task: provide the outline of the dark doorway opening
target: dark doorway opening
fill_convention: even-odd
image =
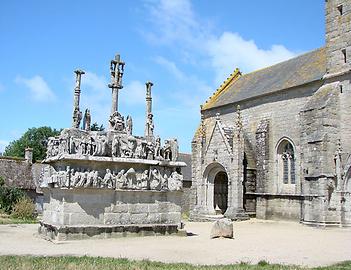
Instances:
[[[220,172],[215,176],[214,183],[214,209],[218,212],[220,211],[221,214],[224,214],[227,209],[228,195],[228,178],[226,173],[224,172]]]

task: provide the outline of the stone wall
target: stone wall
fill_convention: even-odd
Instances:
[[[273,219],[282,220],[280,219],[299,221],[301,214],[301,208],[302,204],[301,203],[302,197],[298,196],[293,196],[260,196],[257,198],[257,202],[256,217],[260,219]]]
[[[94,188],[66,189],[53,188],[55,189],[44,188],[44,208],[43,217],[40,229],[41,234],[48,236],[53,239],[61,240],[83,238],[91,236],[106,237],[124,236],[125,233],[149,233],[153,235],[161,232],[172,233],[181,228],[181,205],[182,191],[171,191],[133,190],[115,190]]]
[[[2,156],[4,157],[0,157],[0,175],[4,178],[6,186],[18,187],[24,190],[27,194],[35,203],[37,212],[42,213],[43,199],[42,193],[39,187],[40,183],[41,176],[43,168],[48,165],[37,163],[32,163],[27,160],[22,158],[6,157]]]
[[[29,163],[24,159],[20,158],[0,157],[0,175],[4,178],[6,186],[15,186],[27,190],[35,190],[36,188],[35,182],[33,178],[32,172],[33,164]]]
[[[256,190],[257,194],[253,197],[252,190],[248,191],[247,202],[248,212],[254,210],[252,198],[260,195],[258,194],[270,194],[274,195],[281,194],[287,195],[291,194],[292,196],[301,194],[301,177],[298,165],[301,161],[299,154],[301,150],[300,133],[301,133],[300,118],[300,111],[324,82],[318,81],[309,84],[284,91],[278,92],[273,95],[260,97],[260,98],[243,101],[240,104],[245,140],[244,151],[248,151],[247,159],[248,167],[256,177]],[[267,206],[261,203],[257,203],[256,211],[259,217],[267,218],[273,216],[290,219],[298,220],[300,217],[300,201],[286,196],[277,198],[270,196],[266,196],[261,199],[266,202]],[[278,179],[277,154],[277,147],[280,141],[285,138],[289,139],[293,144],[296,155],[296,178],[297,180],[295,185],[287,185],[283,184],[282,179]],[[204,111],[204,124],[206,127],[206,144],[210,143],[212,131],[216,123],[216,114],[220,112],[220,120],[226,127],[234,127],[235,123],[236,104],[230,104],[232,105]],[[202,163],[206,164],[206,156],[203,163],[201,159],[201,134],[197,132],[197,136],[194,137],[193,148],[193,185],[201,183],[203,176],[204,168]],[[217,148],[218,162],[222,162],[226,163],[231,157],[225,150],[226,146],[220,138],[216,141],[212,139],[213,147]],[[205,147],[211,150],[211,146]],[[202,189],[197,188],[197,192]],[[261,136],[264,132],[264,138]]]
[[[265,186],[264,192],[274,193],[285,192],[277,179],[276,154],[276,148],[279,142],[283,138],[288,138],[293,142],[296,153],[300,153],[300,134],[301,130],[299,113],[309,99],[321,86],[324,82],[321,81],[275,93],[274,95],[264,96],[255,99],[244,101],[240,103],[244,132],[246,136],[248,145],[246,148],[250,147],[256,150],[256,134],[258,126],[262,120],[269,121],[270,128],[268,133],[269,139],[269,159],[266,167],[268,175],[267,176],[268,182]],[[217,108],[204,112],[205,116],[205,124],[210,131],[214,126],[216,113],[220,113],[221,122],[229,126],[234,126],[235,113],[237,104],[233,104],[229,106]],[[299,192],[299,183],[297,183],[295,190],[288,192],[294,193]],[[300,164],[300,157],[297,156],[296,164]],[[298,180],[300,177],[300,173],[296,171]]]
[[[331,74],[336,73],[347,70],[350,70],[351,66],[351,56],[350,58],[351,50],[351,30],[350,26],[351,20],[351,5],[350,1],[340,0],[326,0],[326,44],[328,57],[327,60],[327,73]],[[345,62],[343,50],[345,50],[346,54],[346,64]]]

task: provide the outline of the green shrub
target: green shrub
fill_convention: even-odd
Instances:
[[[3,177],[1,175],[0,178],[0,187],[1,187],[5,185],[5,181]]]
[[[15,204],[13,207],[11,215],[13,218],[26,219],[33,219],[34,217],[35,207],[31,199],[30,198],[25,196],[25,197],[20,198]]]
[[[16,187],[12,187],[0,186],[0,208],[4,210],[5,212],[10,214],[15,203],[21,199],[21,198],[26,196],[25,192],[22,190]]]

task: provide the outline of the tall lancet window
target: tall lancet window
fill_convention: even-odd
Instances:
[[[278,151],[278,159],[279,173],[281,181],[285,184],[295,184],[296,182],[295,167],[295,160],[294,149],[292,145],[289,141],[285,140],[284,140],[279,144]]]

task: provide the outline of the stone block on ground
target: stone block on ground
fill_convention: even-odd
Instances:
[[[233,238],[233,223],[230,219],[224,218],[223,218],[214,222],[211,231],[210,239],[221,237],[228,238]]]

